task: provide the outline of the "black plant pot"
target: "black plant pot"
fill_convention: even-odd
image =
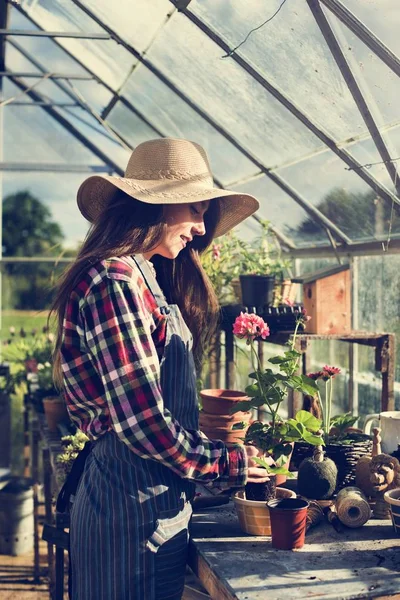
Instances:
[[[274,276],[250,275],[240,275],[240,279],[242,294],[243,305],[247,307],[264,308],[262,307],[272,305],[273,301],[275,278]]]
[[[266,502],[275,498],[276,496],[276,476],[270,476],[270,480],[264,483],[247,483],[245,487],[245,496],[247,500],[260,501],[264,501]]]

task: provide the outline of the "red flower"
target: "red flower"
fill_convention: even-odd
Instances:
[[[322,378],[326,381],[331,378],[335,378],[335,375],[340,374],[341,370],[338,368],[331,366],[325,365],[322,370]]]
[[[242,339],[253,340],[260,337],[265,340],[270,335],[270,331],[268,326],[261,317],[254,314],[245,313],[241,313],[236,319],[233,328],[233,333],[238,337]]]
[[[314,380],[315,381],[323,377],[323,371],[317,371],[319,372],[309,373],[308,372],[307,377]]]

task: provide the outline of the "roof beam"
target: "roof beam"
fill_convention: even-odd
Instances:
[[[335,251],[340,256],[362,256],[400,254],[400,239],[392,238],[389,245],[386,239],[363,242],[354,242],[346,246],[337,245]],[[313,247],[296,248],[290,251],[290,255],[294,258],[332,258],[332,249],[331,245],[316,245]]]
[[[300,121],[357,174],[381,197],[389,202],[393,201],[400,205],[400,199],[383,185],[350,154],[346,149],[339,147],[333,138],[318,124],[314,121],[289,98],[279,89],[275,86],[248,61],[236,52],[230,55],[231,49],[229,45],[221,36],[202,21],[190,10],[184,10],[183,12],[188,19],[194,24],[225,52],[254,79],[283,105],[294,116]],[[174,5],[177,0],[170,0]]]
[[[123,175],[123,170],[109,157],[94,144],[83,134],[77,129],[66,119],[52,107],[43,106],[42,108],[88,149],[105,163],[114,171],[119,175]],[[27,95],[35,101],[44,102],[44,97],[39,92],[32,90],[28,90],[27,85],[19,79],[15,77],[10,77],[10,80],[18,87],[27,93]]]
[[[89,113],[87,106],[71,89],[71,88],[64,83],[58,80],[54,80],[54,84],[70,97],[75,102],[70,106],[78,106],[86,112]],[[46,73],[46,70],[42,64],[36,59],[18,43],[14,40],[9,39],[7,44],[10,44],[37,68],[41,73]],[[104,130],[96,130],[102,135],[115,142],[116,140],[112,137]],[[52,105],[53,103],[45,101],[44,102],[32,103],[32,105]],[[60,103],[60,107],[62,107],[63,103]],[[86,124],[92,127],[93,126],[87,123]],[[15,101],[11,104],[15,105]],[[56,102],[54,105],[57,106]],[[76,115],[74,115],[77,119]]]
[[[26,78],[38,78],[46,75],[48,79],[60,79],[83,80],[93,80],[93,77],[86,75],[69,74],[65,74],[45,72],[40,74],[36,73],[26,72],[12,72],[13,77],[14,76]],[[0,76],[8,76],[9,71],[5,70],[0,71]]]
[[[111,36],[115,41],[123,46],[160,80],[217,131],[282,189],[293,199],[302,206],[307,213],[311,215],[318,221],[330,229],[342,242],[349,243],[351,239],[328,219],[324,215],[278,175],[271,173],[266,165],[262,164],[260,160],[249,151],[222,126],[218,123],[204,110],[199,106],[180,89],[168,78],[152,63],[132,46],[119,36],[104,22],[78,0],[71,1],[80,8]]]
[[[385,142],[376,124],[365,99],[349,65],[346,58],[324,13],[318,0],[307,0],[307,3],[318,25],[348,87],[371,136],[396,189],[398,194],[400,194],[400,182],[395,164],[393,163]],[[399,199],[396,203],[400,203]]]
[[[7,26],[9,14],[9,6],[6,0],[0,0],[0,28],[6,28]],[[5,37],[0,40],[0,69],[1,71],[5,70]],[[2,78],[0,75],[0,96],[2,89]]]
[[[29,102],[15,101],[9,104],[13,106],[13,107],[18,106],[49,106],[61,108],[72,107],[76,107],[79,105],[75,102],[76,103],[67,103],[46,101],[42,102]]]
[[[110,167],[108,164],[102,165],[66,164],[60,163],[44,163],[26,162],[22,163],[0,162],[0,171],[15,172],[51,172],[74,173],[110,173]]]
[[[51,41],[58,46],[62,51],[90,74],[97,81],[107,89],[116,99],[120,101],[133,112],[150,127],[152,127],[149,123],[146,118],[141,112],[137,110],[131,102],[117,93],[111,86],[104,81],[67,49],[55,38]],[[38,61],[29,55],[29,53],[14,40],[8,39],[7,41],[15,47],[39,69],[45,71],[44,67],[38,63]],[[42,29],[38,23],[32,18],[30,14],[23,9],[18,4],[14,7],[37,28]],[[79,104],[81,100],[78,100],[68,87],[56,80],[53,82],[72,98],[76,99]],[[85,106],[81,103],[81,107],[86,110]],[[101,114],[102,118],[105,118],[104,113]]]
[[[347,27],[389,67],[396,75],[400,77],[400,59],[369,29],[346,7],[338,0],[321,0],[321,2]]]
[[[100,33],[71,32],[51,32],[43,30],[14,30],[1,28],[0,31],[0,36],[23,36],[28,37],[69,38],[81,39],[102,40],[109,40],[110,36],[106,34]]]

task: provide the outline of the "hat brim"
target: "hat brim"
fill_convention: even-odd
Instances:
[[[220,218],[217,225],[214,237],[218,237],[226,233],[259,209],[259,203],[252,195],[216,188],[207,188],[202,181],[195,182],[184,180],[167,179],[147,180],[130,179],[122,177],[96,175],[90,177],[83,182],[78,190],[77,199],[78,207],[85,218],[91,222],[94,222],[118,189],[135,199],[150,204],[178,204],[216,199],[220,199]]]

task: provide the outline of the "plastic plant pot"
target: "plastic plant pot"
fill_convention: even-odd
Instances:
[[[305,538],[307,510],[309,505],[308,501],[298,498],[286,498],[271,500],[267,505],[270,511],[272,546],[277,549],[286,550],[298,549],[303,547]]]

